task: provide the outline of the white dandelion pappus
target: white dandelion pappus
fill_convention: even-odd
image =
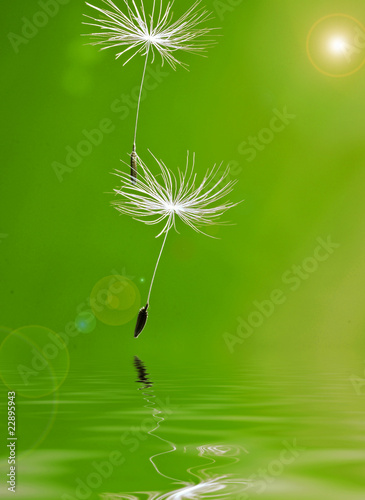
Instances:
[[[153,156],[159,167],[160,173],[156,177],[143,161],[139,160],[140,165],[144,175],[136,180],[136,184],[131,184],[128,175],[118,171],[114,174],[122,179],[122,186],[113,191],[122,198],[112,202],[113,206],[121,213],[130,216],[139,221],[149,225],[164,223],[163,228],[156,237],[165,235],[152,278],[149,290],[146,306],[140,310],[135,331],[135,338],[141,333],[147,321],[147,312],[153,283],[168,233],[172,227],[177,231],[176,224],[177,218],[197,232],[205,234],[200,228],[204,226],[223,224],[219,219],[226,211],[239,204],[221,200],[232,192],[237,180],[227,180],[229,173],[228,166],[221,175],[219,171],[221,164],[215,165],[211,170],[207,170],[201,183],[196,185],[195,160],[194,154],[192,165],[189,170],[189,155],[188,153],[185,171],[178,170],[178,177],[166,167],[164,163]]]
[[[168,2],[164,11],[162,1],[160,3],[159,12],[156,21],[156,5],[154,0],[149,23],[147,19],[143,2],[140,7],[132,0],[130,6],[127,0],[123,0],[126,8],[126,14],[111,0],[100,0],[113,10],[107,10],[85,2],[90,7],[102,14],[102,19],[84,15],[94,22],[85,22],[84,24],[100,28],[101,31],[89,34],[97,40],[91,45],[102,45],[101,50],[112,48],[127,47],[115,55],[117,59],[127,53],[131,53],[123,65],[127,64],[137,54],[147,55],[151,49],[153,63],[155,56],[155,51],[160,54],[163,66],[165,60],[175,70],[177,65],[188,66],[176,58],[174,53],[179,50],[189,52],[202,52],[213,43],[213,40],[200,39],[209,34],[213,28],[201,28],[201,24],[211,19],[211,13],[200,6],[201,0],[197,0],[180,18],[173,22],[172,2]]]
[[[177,217],[196,231],[205,234],[198,228],[205,225],[224,224],[217,219],[237,203],[226,202],[214,205],[232,191],[238,180],[224,182],[229,174],[229,167],[215,180],[221,164],[215,165],[212,169],[207,171],[201,183],[196,187],[195,158],[194,154],[191,168],[189,173],[189,155],[188,153],[185,171],[178,170],[178,178],[168,169],[164,163],[152,155],[159,167],[161,173],[155,177],[145,163],[139,160],[144,176],[137,180],[135,185],[130,184],[128,175],[122,172],[117,172],[116,175],[122,179],[122,187],[114,190],[116,194],[122,196],[122,200],[117,200],[112,203],[118,211],[146,224],[151,225],[166,221],[164,227],[156,237],[168,232],[173,226],[176,230],[176,221]]]
[[[202,27],[201,24],[211,19],[211,13],[200,6],[200,0],[196,1],[181,17],[173,21],[172,2],[168,2],[164,10],[162,0],[158,9],[155,0],[153,0],[152,11],[147,21],[143,0],[139,8],[134,0],[123,0],[125,7],[125,13],[111,0],[100,0],[110,8],[109,9],[101,8],[86,2],[88,6],[99,12],[100,18],[84,15],[89,19],[84,24],[99,28],[99,31],[89,34],[94,40],[90,45],[100,45],[102,50],[112,48],[117,49],[116,59],[124,55],[128,56],[123,65],[127,64],[130,60],[138,54],[146,57],[139,91],[134,132],[134,139],[131,157],[131,180],[134,184],[137,174],[137,157],[136,146],[138,122],[141,98],[148,60],[151,51],[153,64],[156,53],[160,54],[163,66],[165,61],[175,70],[178,64],[186,68],[188,66],[177,59],[175,53],[179,51],[202,54],[215,41],[205,38],[215,28]]]

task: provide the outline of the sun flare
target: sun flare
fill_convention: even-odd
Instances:
[[[347,44],[345,40],[343,38],[339,37],[335,37],[331,39],[329,43],[329,47],[332,53],[337,54],[342,54],[345,52]]]

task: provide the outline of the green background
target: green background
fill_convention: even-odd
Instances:
[[[71,430],[87,416],[82,394],[99,394],[98,379],[106,395],[113,383],[106,371],[115,370],[127,396],[119,418],[123,418],[134,409],[133,356],[138,355],[157,376],[161,390],[182,383],[187,391],[177,397],[180,408],[201,396],[195,380],[212,380],[218,398],[224,384],[221,415],[216,406],[205,408],[212,417],[207,425],[212,430],[234,398],[250,407],[277,398],[302,398],[295,408],[281,410],[288,419],[289,436],[300,437],[302,425],[292,415],[317,415],[321,423],[303,437],[307,447],[319,448],[320,457],[308,456],[295,483],[303,494],[299,497],[281,475],[279,486],[262,498],[323,498],[337,489],[331,486],[338,469],[343,477],[341,498],[360,498],[357,487],[363,456],[356,443],[356,434],[337,413],[344,405],[357,426],[364,408],[364,189],[365,185],[363,119],[365,110],[364,67],[344,78],[325,75],[312,65],[306,49],[307,36],[314,23],[328,14],[343,13],[365,22],[364,4],[359,1],[281,1],[206,2],[216,18],[209,24],[221,27],[217,45],[203,58],[181,53],[190,70],[159,68],[159,58],[151,68],[161,76],[149,79],[156,87],[145,92],[141,108],[137,153],[155,170],[148,149],[174,170],[184,165],[187,151],[195,152],[198,177],[215,163],[230,164],[237,182],[231,201],[245,200],[228,213],[233,225],[211,231],[221,239],[212,240],[178,224],[179,234],[170,232],[154,286],[147,328],[138,340],[133,340],[134,319],[114,327],[96,319],[85,334],[71,328],[89,308],[88,301],[94,286],[107,275],[126,275],[138,289],[142,300],[133,302],[132,307],[142,307],[161,242],[154,226],[146,226],[118,213],[109,205],[118,180],[109,173],[125,167],[132,144],[136,97],[144,60],[138,56],[125,66],[114,60],[113,50],[100,52],[79,35],[89,29],[81,26],[84,4],[74,0],[58,7],[60,11],[23,43],[18,42],[26,21],[42,10],[38,2],[21,0],[3,5],[1,20],[2,40],[2,102],[0,286],[2,340],[12,331],[30,325],[47,328],[63,336],[71,329],[66,355],[64,351],[37,380],[36,401],[45,403],[41,426],[52,429],[37,447],[30,469],[19,467],[18,484],[33,485],[17,497],[56,499],[73,488],[72,472],[106,449],[103,431],[90,425],[82,438]],[[339,246],[292,291],[282,276],[313,255],[319,239],[330,238]],[[237,336],[240,318],[245,319],[278,288],[287,299],[244,340]],[[67,148],[77,149],[85,134],[101,126],[109,129],[78,165],[57,176],[55,163],[66,165]],[[281,132],[276,132],[250,162],[243,152],[249,137],[263,137],[276,112],[286,109],[293,117]],[[1,348],[2,378],[21,392],[11,372],[29,351],[18,338]],[[243,447],[252,439],[255,459],[249,464],[265,462],[267,450],[280,449],[280,440],[267,448],[263,437],[252,422],[253,430],[232,429],[233,441]],[[110,491],[154,491],[152,469],[137,481],[139,453],[126,465],[124,482]],[[18,418],[21,423],[19,453],[29,448],[37,416],[31,402],[19,395]],[[179,421],[171,432],[184,441],[184,434],[200,435],[194,418]],[[73,397],[73,413],[59,411],[53,423],[52,407]],[[28,332],[39,347],[45,342],[41,329]],[[354,60],[338,65],[338,74],[357,68]],[[67,447],[79,450],[75,457],[61,455],[68,434]],[[243,389],[247,384],[254,393],[232,393],[235,382]],[[189,3],[178,1],[173,10],[181,14]],[[273,436],[278,430],[273,421],[263,434]],[[331,448],[339,454],[335,465],[328,463]],[[57,473],[52,468],[52,459],[65,463]],[[312,478],[325,481],[312,491]],[[1,405],[5,405],[7,387],[3,383]],[[241,415],[243,407],[233,405],[232,414]],[[104,408],[97,405],[93,410],[101,419]],[[325,420],[333,432],[324,438]],[[318,407],[326,396],[330,400],[326,408]],[[337,443],[335,435],[343,433],[345,442]],[[281,375],[286,382],[277,395]],[[6,434],[5,407],[1,425]],[[121,110],[122,98],[132,103]],[[261,409],[251,419],[260,422]],[[302,406],[308,396],[311,410]],[[339,16],[338,27],[348,21]],[[44,453],[38,464],[36,453]],[[99,438],[95,443],[87,432]]]

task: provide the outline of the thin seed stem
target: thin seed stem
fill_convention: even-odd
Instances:
[[[143,72],[142,77],[140,88],[138,101],[136,114],[136,118],[134,136],[134,150],[136,147],[136,142],[137,134],[138,122],[140,106],[141,98],[143,87],[145,76],[148,60],[150,46],[148,46],[146,56]]]
[[[169,231],[167,231],[164,238],[160,252],[158,257],[153,275],[150,286],[147,300],[147,304],[149,304],[151,292],[155,277],[156,273],[160,260],[165,244],[167,238],[168,232]]]

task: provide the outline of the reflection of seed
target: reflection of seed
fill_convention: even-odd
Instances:
[[[149,304],[147,303],[145,307],[141,308],[139,312],[136,325],[134,334],[134,338],[137,338],[143,330],[146,324],[148,317],[148,311],[147,311]]]
[[[137,152],[136,154],[135,143],[133,146],[133,150],[131,154],[131,180],[132,184],[136,184],[137,174]]]

